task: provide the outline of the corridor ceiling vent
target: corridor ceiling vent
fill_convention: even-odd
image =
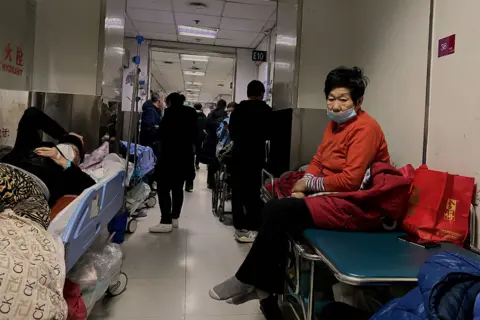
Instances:
[[[208,7],[205,3],[201,2],[190,2],[189,5],[190,7],[194,7],[196,9],[207,9]]]
[[[213,39],[217,37],[217,35],[218,29],[213,28],[197,27],[193,27],[189,26],[179,25],[178,28],[178,34],[182,36],[189,36],[199,38],[209,38]]]

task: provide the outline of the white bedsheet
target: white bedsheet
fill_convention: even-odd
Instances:
[[[95,185],[88,189],[84,190],[82,194],[79,196],[60,212],[50,224],[48,231],[53,234],[60,236],[66,227],[76,208],[88,194],[90,190],[95,188],[103,183],[110,178],[114,176],[119,172],[125,170],[125,160],[121,158],[116,154],[113,153],[106,156],[102,162],[102,167],[94,170],[83,170],[88,174],[97,182]],[[134,169],[129,167],[129,181]]]

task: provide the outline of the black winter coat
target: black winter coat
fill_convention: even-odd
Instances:
[[[17,136],[14,147],[11,152],[3,157],[2,162],[15,166],[33,174],[43,181],[49,190],[50,194],[49,205],[54,206],[57,200],[66,195],[80,195],[86,189],[94,185],[95,181],[74,164],[69,168],[65,170],[54,162],[52,159],[39,156],[32,152],[39,147],[56,147],[53,143],[42,141],[40,131],[42,131],[54,139],[57,140],[68,133],[56,122],[40,110],[36,108],[32,107],[26,110],[19,122]]]
[[[241,102],[234,110],[230,117],[229,129],[231,139],[233,142],[232,160],[244,166],[251,165],[257,167],[264,165],[266,156],[266,141],[272,138],[270,136],[272,121],[272,109],[264,101],[258,100],[247,100]]]
[[[160,156],[157,162],[157,172],[164,176],[170,175],[184,176],[185,179],[189,177],[190,171],[194,166],[193,158],[194,156],[194,147],[198,139],[197,116],[196,110],[188,106],[180,105],[178,106],[171,106],[166,109],[157,132],[156,140],[160,141]]]
[[[216,148],[218,141],[217,130],[221,123],[227,116],[225,109],[220,107],[215,109],[208,115],[206,123],[206,127],[207,135],[202,147],[202,150],[200,159],[201,163],[210,164],[214,162],[216,158]]]

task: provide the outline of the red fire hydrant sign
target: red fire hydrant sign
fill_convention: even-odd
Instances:
[[[438,56],[439,58],[445,56],[450,55],[455,53],[455,40],[456,38],[455,34],[444,38],[440,39],[438,45]]]

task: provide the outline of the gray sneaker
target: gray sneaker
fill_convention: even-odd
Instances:
[[[235,240],[241,243],[252,243],[255,241],[257,234],[257,232],[255,231],[241,230],[236,230],[234,236]]]

